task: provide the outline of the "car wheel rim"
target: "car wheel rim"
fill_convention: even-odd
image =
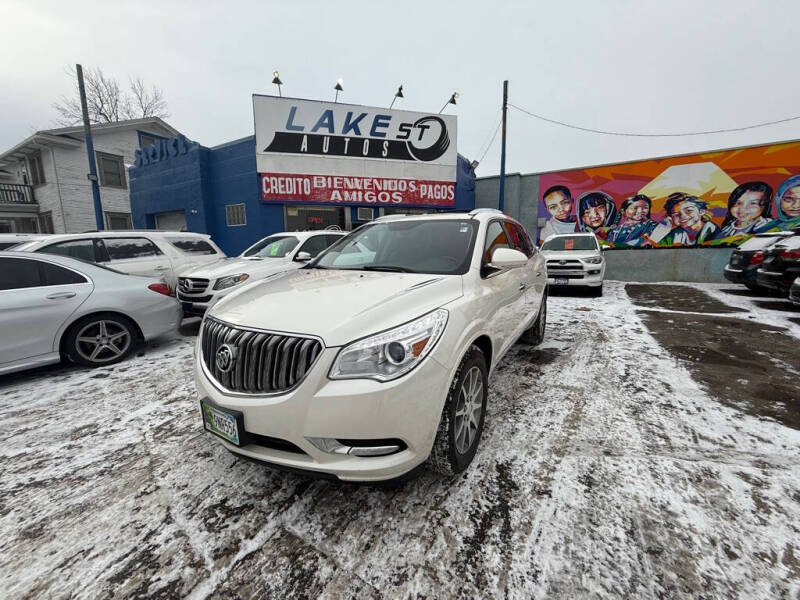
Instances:
[[[462,455],[468,452],[476,438],[481,419],[483,407],[483,381],[481,371],[477,366],[473,366],[467,373],[459,390],[455,416],[455,443],[457,452]]]
[[[129,348],[131,341],[130,331],[117,321],[101,320],[89,323],[80,330],[76,338],[76,351],[83,359],[95,363],[106,363],[122,356]]]

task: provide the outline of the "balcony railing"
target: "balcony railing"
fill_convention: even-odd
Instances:
[[[14,184],[0,183],[0,204],[6,203],[17,204],[35,204],[35,202],[32,186],[21,184]]]

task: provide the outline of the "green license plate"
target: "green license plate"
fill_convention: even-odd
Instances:
[[[235,445],[240,445],[239,419],[237,415],[220,408],[211,405],[205,401],[201,401],[201,406],[204,424],[205,429],[210,432]]]
[[[568,278],[561,278],[557,277],[556,279],[555,277],[555,285],[568,285]]]

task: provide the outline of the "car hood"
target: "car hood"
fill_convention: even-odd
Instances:
[[[248,285],[225,298],[210,309],[208,316],[236,325],[262,329],[320,336],[328,347],[344,345],[355,340],[402,324],[425,314],[461,296],[463,292],[461,276],[357,271],[350,270],[301,269],[276,275],[268,280]]]
[[[300,267],[301,263],[294,263],[289,259],[263,259],[229,258],[205,265],[194,267],[190,269],[184,269],[179,273],[179,277],[199,278],[212,280],[231,275],[242,273],[248,273],[251,278],[262,278],[267,275],[284,270],[289,266],[296,264]]]
[[[569,250],[567,251],[542,251],[542,253],[547,260],[560,259],[580,259],[603,255],[599,250]]]

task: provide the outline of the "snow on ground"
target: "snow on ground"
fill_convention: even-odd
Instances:
[[[452,482],[427,473],[395,490],[304,479],[235,458],[202,432],[191,375],[192,336],[167,341],[118,366],[92,371],[63,366],[0,379],[0,588],[8,598],[185,597],[498,597],[524,598],[621,597],[797,597],[800,591],[800,432],[770,419],[747,414],[721,403],[693,380],[686,366],[661,348],[645,327],[622,284],[607,281],[603,299],[557,296],[550,298],[548,339],[539,349],[518,344],[492,376],[486,430],[475,461],[467,472]]]

